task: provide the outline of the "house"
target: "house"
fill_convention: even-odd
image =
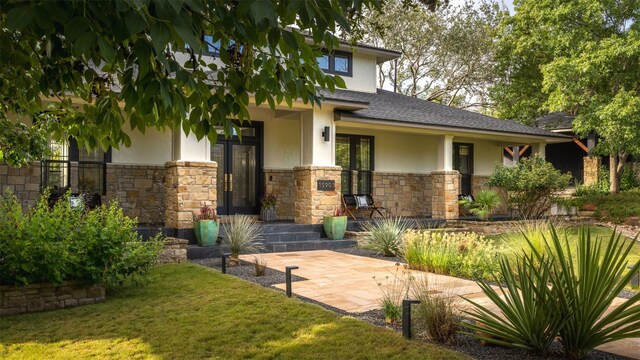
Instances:
[[[127,214],[138,217],[140,223],[161,224],[175,230],[177,236],[187,235],[193,226],[193,215],[203,203],[214,204],[220,214],[258,214],[260,205],[259,198],[266,193],[277,195],[277,219],[306,224],[320,223],[326,214],[341,206],[341,193],[370,193],[395,215],[453,219],[458,217],[458,194],[474,193],[483,186],[496,165],[502,161],[502,148],[516,144],[533,144],[533,151],[544,154],[546,145],[569,140],[564,135],[434,103],[376,88],[376,66],[401,56],[398,52],[364,45],[343,44],[340,49],[319,59],[320,65],[326,72],[342,76],[347,86],[346,90],[323,92],[324,100],[319,108],[298,101],[290,108],[284,105],[272,110],[266,106],[251,106],[250,111],[252,122],[241,124],[242,141],[236,136],[225,138],[221,135],[215,144],[186,135],[181,130],[163,131],[148,129],[145,134],[130,132],[132,147],[88,153],[73,142],[51,144],[55,154],[51,159],[19,170],[0,166],[0,188],[9,187],[27,204],[33,203],[44,186],[69,186],[74,192],[85,191],[99,195],[103,202],[118,198]]]

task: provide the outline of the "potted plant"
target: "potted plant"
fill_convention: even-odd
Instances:
[[[276,213],[275,208],[277,199],[275,195],[267,194],[260,199],[261,203],[260,219],[265,222],[271,222],[276,220]]]
[[[214,207],[207,205],[205,205],[200,208],[200,214],[196,218],[194,225],[194,230],[198,244],[201,246],[211,246],[215,244],[217,240],[219,231],[219,218]]]
[[[323,223],[325,232],[328,238],[334,240],[342,240],[345,234],[347,225],[347,217],[345,214],[345,210],[340,208],[336,208],[333,214],[325,217]]]

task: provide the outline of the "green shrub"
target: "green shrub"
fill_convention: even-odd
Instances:
[[[142,278],[154,263],[162,245],[158,238],[144,243],[135,230],[135,221],[123,215],[121,208],[115,202],[87,212],[70,207],[67,195],[52,207],[48,205],[48,192],[44,193],[35,207],[25,214],[17,198],[9,192],[5,192],[0,202],[0,279],[3,284],[14,284],[18,285],[42,282],[58,284],[66,280],[75,280],[92,284],[100,284],[110,287],[121,285],[128,281]]]
[[[485,341],[497,344],[539,350],[546,350],[552,339],[558,336],[566,354],[572,358],[580,358],[595,347],[621,339],[640,336],[640,294],[636,294],[611,311],[607,311],[620,292],[630,281],[634,273],[640,270],[640,262],[636,263],[631,270],[627,272],[627,258],[635,242],[627,242],[614,232],[605,245],[600,238],[591,239],[590,231],[580,231],[574,255],[567,236],[561,239],[554,227],[550,226],[551,236],[544,241],[545,253],[540,252],[530,243],[530,254],[522,254],[514,273],[506,260],[502,260],[501,271],[505,284],[497,290],[485,281],[479,282],[483,292],[501,309],[503,317],[475,303],[476,309],[467,313],[483,326],[469,325],[471,329],[484,334],[480,336]]]
[[[575,199],[576,206],[580,206],[589,203],[597,205],[593,216],[599,219],[611,221],[616,223],[620,223],[629,217],[640,216],[640,189],[633,189],[628,191],[612,194],[605,194],[579,197]]]
[[[261,233],[259,224],[253,219],[246,215],[233,215],[228,218],[228,222],[222,223],[223,231],[223,242],[228,245],[231,256],[230,263],[236,266],[239,262],[238,256],[242,253],[257,252],[263,249],[263,246],[259,238]]]
[[[473,278],[489,278],[498,267],[498,256],[502,250],[480,235],[473,233],[451,233],[439,231],[430,231],[426,230],[416,231],[408,230],[404,237],[404,257],[411,268],[443,274]]]
[[[500,196],[494,191],[490,190],[480,190],[476,195],[475,200],[465,199],[459,201],[459,203],[465,207],[470,213],[478,217],[483,220],[486,220],[494,209],[500,206],[501,202]]]
[[[411,291],[414,298],[421,301],[419,304],[414,305],[414,311],[412,315],[412,319],[417,329],[421,331],[429,339],[437,342],[446,343],[452,343],[455,339],[456,335],[460,328],[459,303],[459,297],[438,286],[431,286],[428,281],[426,276],[421,279],[414,281]]]
[[[623,170],[620,181],[620,191],[627,191],[633,189],[640,188],[640,179],[637,177],[639,176],[634,169],[630,166],[626,166]]]
[[[556,200],[556,193],[566,188],[571,178],[570,174],[563,174],[539,156],[535,155],[531,157],[522,159],[512,167],[498,165],[486,185],[499,188],[505,193],[507,204],[518,211],[520,216],[527,219],[539,218],[545,214]]]
[[[368,232],[365,239],[366,246],[388,257],[395,256],[401,256],[403,243],[402,239],[405,232],[414,226],[414,222],[398,217],[385,217],[364,223],[364,230]]]

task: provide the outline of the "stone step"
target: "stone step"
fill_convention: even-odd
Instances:
[[[312,232],[308,231],[306,232],[297,232],[263,233],[261,237],[262,237],[263,243],[274,243],[289,242],[298,241],[321,240],[321,232]]]
[[[265,244],[265,250],[268,252],[287,252],[300,251],[323,250],[330,250],[342,248],[352,247],[357,245],[357,241],[349,239],[341,240],[335,240],[321,239],[323,240],[307,241],[297,241],[277,243],[269,243]]]
[[[191,244],[187,246],[187,259],[191,260],[195,259],[199,259],[214,258],[221,257],[222,252],[221,245],[217,244],[212,246],[207,246],[203,247],[196,245]]]
[[[301,224],[287,223],[264,223],[260,226],[262,234],[280,233],[284,233],[291,232],[295,233],[308,232],[322,232],[322,225]]]

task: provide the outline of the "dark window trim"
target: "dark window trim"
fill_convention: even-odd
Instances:
[[[331,53],[323,52],[323,54],[328,56],[329,69],[321,69],[327,74],[331,74],[343,76],[352,77],[353,75],[353,54],[349,52],[337,50]],[[336,71],[335,68],[335,55],[348,58],[348,72]]]
[[[465,143],[453,142],[453,169],[460,172],[461,163],[460,148],[462,146],[468,146],[469,150],[469,156],[468,154],[470,160],[469,165],[469,174],[464,174],[460,173],[461,179],[460,187],[459,192],[463,195],[470,195],[473,191],[473,186],[472,179],[474,172],[475,161],[474,154],[474,143]],[[464,193],[462,188],[465,186],[464,181],[468,181],[469,190],[469,194]]]
[[[58,163],[62,163],[67,165],[67,186],[70,186],[71,182],[71,163],[73,162],[78,164],[78,177],[79,175],[79,169],[81,165],[102,165],[102,178],[101,180],[102,184],[101,195],[106,195],[107,183],[106,179],[107,169],[107,164],[112,162],[112,150],[111,146],[106,152],[103,152],[103,160],[101,161],[86,160],[80,161],[79,156],[80,149],[76,139],[71,137],[67,140],[68,152],[68,156],[66,160],[54,160],[44,159],[41,163],[41,167],[47,166],[47,164]],[[44,183],[44,175],[41,175],[41,182],[40,186],[42,191],[46,187]],[[45,174],[42,170],[40,174]]]
[[[363,170],[363,172],[368,172],[372,175],[375,170],[375,136],[361,135],[350,134],[340,133],[336,133],[336,141],[338,137],[345,137],[349,138],[349,157],[350,169],[341,169],[348,172],[349,188],[346,193],[343,188],[342,194],[351,194],[351,185],[353,182],[352,175],[352,171],[361,171],[355,168],[356,162],[356,144],[362,139],[370,139],[370,152],[369,156],[370,160],[370,170]],[[369,188],[373,193],[373,176],[369,176]]]

